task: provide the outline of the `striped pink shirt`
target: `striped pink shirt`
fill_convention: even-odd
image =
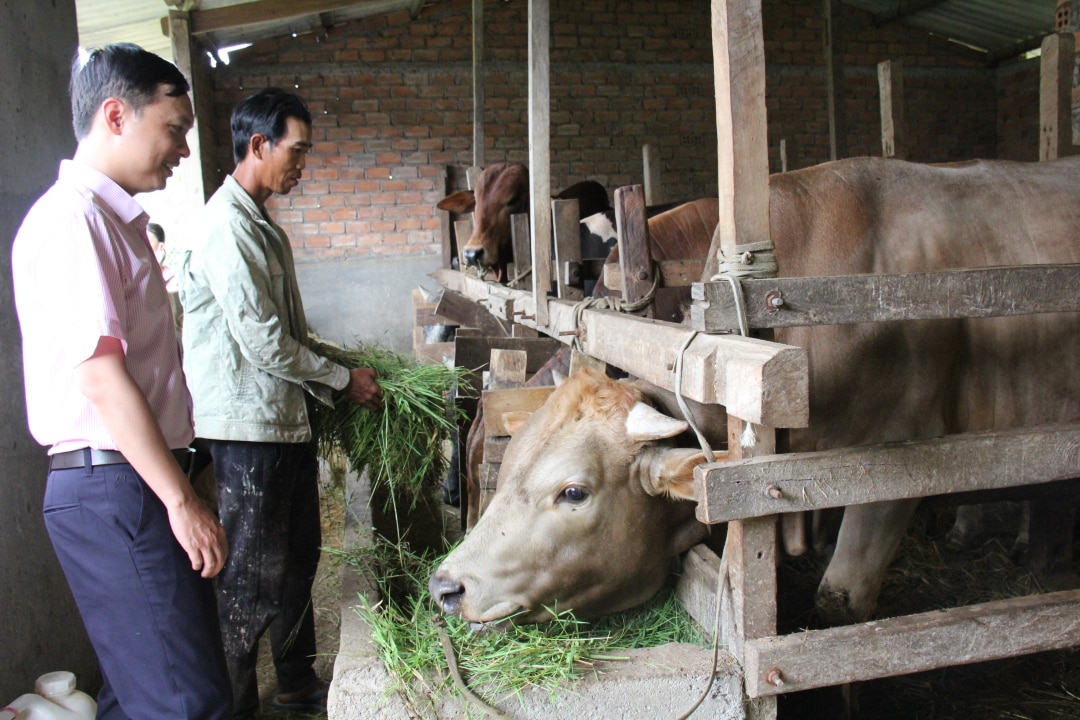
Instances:
[[[184,380],[171,310],[161,270],[146,238],[147,214],[135,200],[104,174],[68,159],[60,164],[58,180],[31,208],[14,241],[12,255],[14,293],[22,334],[25,389],[30,432],[40,444],[52,446],[50,453],[82,448],[117,449],[97,412],[76,385],[74,369],[92,355],[103,335],[121,340],[128,371],[145,395],[170,448],[186,447],[193,438],[190,398]]]

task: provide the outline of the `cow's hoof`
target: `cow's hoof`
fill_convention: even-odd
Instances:
[[[869,617],[868,613],[852,607],[849,594],[845,591],[840,591],[822,587],[818,591],[815,598],[815,609],[821,620],[828,626],[837,626],[855,624],[863,621]]]

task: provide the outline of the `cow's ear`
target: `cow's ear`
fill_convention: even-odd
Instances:
[[[676,499],[697,500],[693,472],[695,467],[705,461],[705,456],[700,450],[689,448],[651,448],[643,452],[638,461],[639,479],[646,492],[651,496],[664,495]]]
[[[556,388],[560,387],[566,381],[567,377],[562,373],[557,370],[552,369],[552,373],[553,383]]]
[[[528,411],[510,411],[502,413],[503,426],[512,437],[522,425],[531,417],[532,413]]]
[[[437,203],[437,208],[456,213],[463,213],[472,212],[475,206],[475,197],[472,190],[461,191],[456,192],[444,198]]]
[[[626,421],[626,430],[628,438],[634,442],[644,442],[673,437],[687,430],[690,426],[684,421],[678,420],[662,413],[642,402],[638,402],[632,408],[628,414]]]

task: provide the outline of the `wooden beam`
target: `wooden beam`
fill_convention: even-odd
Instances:
[[[881,620],[855,625],[747,640],[743,663],[748,694],[757,697],[979,662],[1080,645],[1080,590],[1068,590]]]
[[[678,287],[690,287],[700,281],[705,265],[705,259],[695,260],[666,260],[653,263],[653,272],[659,276],[658,283],[659,287],[673,288]],[[622,287],[622,279],[623,273],[621,263],[603,263],[603,279],[606,286],[610,288]]]
[[[936,438],[802,453],[794,453],[700,465],[694,471],[699,490],[698,519],[709,524],[737,519],[893,500],[910,499],[950,493],[1006,488],[1068,479],[1080,476],[1080,423],[1067,423],[1029,428],[965,433]]]
[[[485,138],[484,133],[484,67],[483,63],[484,41],[484,0],[472,0],[472,71],[473,93],[473,165],[479,167],[484,165]]]
[[[808,420],[808,371],[806,350],[762,340],[725,335],[696,335],[685,351],[682,390],[683,396],[699,402],[725,405],[730,415],[773,427],[805,427]],[[560,341],[569,344],[577,331],[586,353],[666,389],[674,390],[674,365],[679,349],[693,331],[685,326],[608,311],[589,309],[580,313],[581,325],[575,325],[575,303],[554,299],[549,301],[550,323],[545,332]],[[536,320],[530,319],[533,300],[529,294],[482,281],[458,272],[438,268],[431,274],[440,284],[490,308],[513,307],[514,321],[536,327]]]
[[[191,30],[195,35],[243,27],[260,23],[286,20],[338,10],[353,9],[366,3],[358,0],[259,0],[216,8],[191,11]],[[368,0],[367,4],[387,5],[388,10],[398,6],[404,7],[401,2],[388,2],[377,0],[374,4]]]
[[[1075,53],[1075,40],[1074,33],[1053,33],[1045,37],[1041,45],[1039,106],[1040,112],[1040,134],[1039,147],[1040,161],[1052,160],[1074,154],[1071,100]]]
[[[551,188],[550,165],[550,17],[549,0],[528,0],[528,28],[529,98],[528,103],[530,198],[534,311],[537,328],[547,327],[549,319],[547,299],[551,283]]]
[[[505,337],[509,335],[508,329],[509,325],[506,321],[501,321],[476,303],[469,300],[460,294],[449,290],[444,290],[434,310],[437,315],[450,320],[452,324],[473,328],[479,328],[484,336]]]
[[[622,269],[620,290],[624,302],[635,303],[648,295],[653,283],[653,271],[649,243],[648,224],[646,218],[644,192],[640,184],[615,189],[615,206],[618,248],[620,264]]]
[[[839,59],[835,34],[839,23],[840,0],[823,0],[823,16],[824,22],[823,51],[825,70],[830,157],[832,161],[846,156],[846,117],[844,99],[843,67]]]
[[[658,205],[665,202],[661,179],[661,172],[659,156],[654,145],[647,143],[642,146],[643,164],[643,182],[646,206]]]
[[[769,328],[925,319],[992,317],[1079,310],[1080,264],[1062,264],[949,270],[895,275],[861,275],[803,278],[750,279],[742,280],[743,306],[749,328]],[[691,324],[695,329],[708,332],[734,330],[738,325],[732,289],[728,283],[695,283],[692,288]]]
[[[552,201],[553,232],[555,249],[555,260],[557,296],[562,299],[579,300],[584,298],[583,283],[581,277],[581,265],[582,257],[579,203],[577,199],[558,199]]]
[[[720,214],[703,277],[711,277],[718,269],[718,252],[733,258],[735,245],[763,242],[770,240],[767,129],[765,99],[765,64],[760,0],[712,0],[712,18],[714,69],[714,85],[717,118],[718,186]]]
[[[907,154],[904,120],[903,64],[901,60],[878,62],[879,100],[881,123],[881,134],[883,157],[905,159]]]

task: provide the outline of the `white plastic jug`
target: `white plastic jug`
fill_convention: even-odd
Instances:
[[[0,711],[0,720],[94,720],[96,713],[96,702],[87,694],[76,689],[76,680],[74,674],[66,671],[59,671],[44,674],[37,679],[35,686],[36,693],[29,693],[22,695]]]

